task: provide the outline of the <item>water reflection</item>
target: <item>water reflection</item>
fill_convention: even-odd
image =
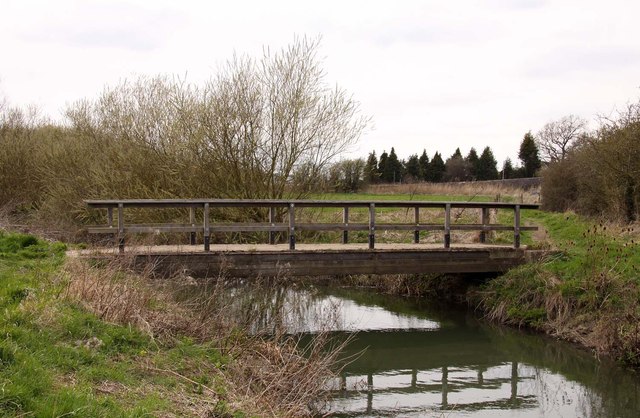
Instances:
[[[357,319],[358,308],[368,313],[374,308],[383,310],[393,317],[401,317],[408,326],[392,327],[379,326],[393,321],[365,321],[354,327],[360,330],[349,346],[347,354],[364,353],[346,366],[340,378],[330,384],[335,394],[331,409],[332,416],[376,416],[555,417],[636,417],[640,415],[640,380],[637,375],[606,361],[599,362],[590,355],[572,346],[542,337],[482,323],[466,313],[436,307],[424,301],[414,301],[347,289],[325,289],[325,297],[349,300],[349,310],[344,314]],[[348,331],[335,331],[347,335]]]
[[[329,383],[334,395],[328,414],[335,416],[391,416],[414,417],[430,416],[501,417],[640,417],[640,380],[636,374],[606,361],[599,362],[590,355],[569,345],[538,336],[494,326],[478,321],[465,312],[439,308],[425,301],[381,296],[373,292],[349,289],[305,288],[296,289],[269,286],[258,292],[238,288],[233,295],[234,304],[252,321],[249,325],[255,332],[272,332],[275,328],[310,336],[319,331],[331,330],[337,338],[347,338],[357,332],[344,354],[350,361],[339,378]]]

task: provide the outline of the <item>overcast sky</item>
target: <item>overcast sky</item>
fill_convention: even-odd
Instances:
[[[362,112],[372,117],[372,125],[349,155],[362,156],[375,149],[378,155],[394,146],[401,159],[426,149],[430,158],[437,149],[447,158],[459,146],[465,155],[472,146],[479,151],[489,144],[500,164],[508,156],[515,160],[520,142],[527,130],[537,131],[547,122],[572,113],[593,120],[597,114],[606,114],[640,97],[640,0],[558,1],[530,0],[442,1],[328,1],[189,1],[142,1],[0,0],[0,93],[13,105],[35,104],[52,118],[60,118],[66,105],[82,98],[95,98],[107,86],[143,74],[177,74],[196,84],[210,77],[234,52],[259,56],[264,45],[276,50],[290,43],[297,36],[322,37],[320,52],[329,83],[340,85],[361,103]]]

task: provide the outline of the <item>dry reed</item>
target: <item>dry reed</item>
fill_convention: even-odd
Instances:
[[[316,333],[310,341],[303,341],[280,330],[269,337],[249,333],[240,329],[252,321],[252,317],[237,314],[231,307],[232,300],[229,296],[224,277],[200,281],[180,275],[169,280],[151,279],[152,266],[134,272],[132,259],[122,258],[97,267],[78,259],[70,258],[65,265],[63,279],[68,282],[64,296],[79,303],[105,321],[133,326],[152,337],[160,347],[169,346],[178,338],[186,336],[200,342],[212,344],[233,361],[222,370],[212,365],[200,364],[193,367],[199,370],[208,369],[224,381],[229,395],[210,394],[209,398],[199,398],[203,408],[194,408],[200,411],[223,398],[230,404],[257,416],[292,417],[313,415],[323,407],[329,395],[327,381],[334,377],[340,351],[346,342],[333,344],[330,334],[323,331]],[[155,366],[147,361],[140,364],[143,371],[155,373],[177,374],[187,382],[190,378],[186,373]],[[274,281],[264,281],[268,286],[273,285]]]
[[[540,203],[540,190],[539,186],[528,187],[526,188],[517,184],[494,182],[490,182],[471,182],[449,183],[430,183],[426,182],[395,184],[381,184],[369,185],[365,191],[366,193],[377,194],[396,194],[415,195],[419,194],[438,195],[446,195],[469,196],[469,201],[478,196],[489,196],[494,200],[509,200],[524,203]]]

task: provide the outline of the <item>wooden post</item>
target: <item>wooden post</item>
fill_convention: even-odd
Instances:
[[[295,207],[294,203],[290,203],[289,208],[289,249],[291,250],[295,250]]]
[[[269,207],[269,222],[272,228],[276,227],[275,226],[275,207]],[[275,244],[276,232],[272,229],[269,233],[269,244],[273,245]]]
[[[485,208],[487,207],[481,209],[481,222],[483,226],[483,229],[480,233],[480,243],[486,243],[486,231],[484,228],[486,226],[489,224],[489,208]]]
[[[514,208],[514,248],[519,248],[520,246],[520,205],[516,204]]]
[[[345,228],[348,227],[349,217],[349,207],[344,207],[343,210],[343,221]],[[348,230],[344,229],[343,232],[342,243],[347,245],[348,241]]]
[[[517,401],[518,391],[518,362],[512,362],[511,373],[511,395],[510,399],[513,404]]]
[[[119,203],[118,206],[118,246],[120,254],[124,253],[125,241],[124,230],[124,226],[123,203]]]
[[[375,205],[374,203],[370,203],[369,210],[369,249],[374,249],[375,247]]]
[[[195,210],[194,206],[189,208],[190,215],[190,219],[191,227],[195,229]],[[196,245],[196,233],[197,232],[193,231],[190,234],[190,245]]]
[[[204,203],[204,216],[203,214],[204,219],[203,224],[204,222],[204,228],[203,232],[204,236],[204,251],[209,253],[210,249],[210,222],[209,218],[210,210],[209,203]]]
[[[107,225],[109,228],[113,228],[113,209],[114,208],[111,207],[107,208]],[[110,243],[111,245],[115,245],[117,238],[118,232],[117,234],[117,230],[112,236]]]
[[[445,207],[445,223],[444,228],[445,226],[444,237],[444,247],[446,248],[450,248],[451,242],[451,231],[450,227],[451,213],[451,204],[446,202]]]
[[[448,406],[448,367],[443,365],[442,370],[442,404],[441,408],[445,410]]]
[[[415,207],[414,218],[416,226],[419,226],[419,207]],[[414,229],[414,243],[417,244],[419,243],[420,237],[420,232],[417,228],[415,231]]]
[[[367,376],[367,407],[366,412],[367,414],[371,414],[373,410],[373,396],[374,392],[373,379],[373,375],[370,371]]]

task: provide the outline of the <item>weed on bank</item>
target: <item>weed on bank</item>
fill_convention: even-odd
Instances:
[[[528,217],[545,228],[547,236],[546,241],[534,245],[557,250],[544,260],[522,266],[488,282],[484,288],[472,294],[472,299],[491,319],[513,325],[531,327],[561,338],[577,342],[594,350],[599,354],[611,356],[628,364],[640,366],[640,250],[638,243],[640,236],[637,226],[595,222],[572,213],[550,213],[534,211]]]

